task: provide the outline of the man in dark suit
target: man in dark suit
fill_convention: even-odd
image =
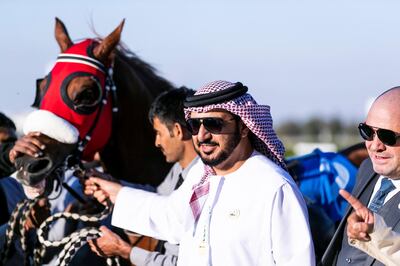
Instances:
[[[383,93],[375,100],[368,113],[365,123],[360,123],[359,128],[361,136],[365,139],[365,143],[369,154],[369,158],[363,162],[357,175],[357,181],[352,193],[357,198],[372,211],[382,216],[388,226],[393,228],[394,231],[400,232],[400,192],[400,150],[400,106],[400,87],[395,87]],[[353,208],[349,207],[325,253],[321,262],[322,265],[383,265],[382,263],[356,248],[349,245],[348,240],[346,219],[353,212]]]

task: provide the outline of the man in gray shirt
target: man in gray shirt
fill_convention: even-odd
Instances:
[[[169,195],[182,184],[189,170],[196,162],[198,158],[193,146],[191,136],[186,127],[186,123],[184,118],[183,103],[186,97],[191,95],[195,92],[184,88],[180,88],[162,94],[156,98],[151,107],[149,113],[149,118],[156,133],[155,144],[163,153],[167,161],[174,164],[162,183],[156,188],[156,192],[162,195]],[[130,260],[130,262],[138,266],[147,265],[176,265],[179,247],[167,242],[164,243],[165,252],[150,251],[137,247],[133,247],[110,230],[105,227],[101,227],[104,236],[89,242],[92,250],[101,256],[118,256]],[[130,184],[123,183],[124,187]]]

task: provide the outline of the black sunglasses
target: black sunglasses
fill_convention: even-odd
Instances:
[[[199,131],[201,125],[203,125],[208,132],[215,134],[219,134],[222,130],[224,126],[224,121],[223,119],[219,118],[208,117],[206,118],[191,118],[187,120],[187,127],[191,134],[193,135],[197,135]],[[236,120],[233,118],[229,120],[224,120],[226,121]]]
[[[396,144],[397,140],[400,136],[393,131],[391,130],[372,127],[364,123],[360,123],[358,127],[360,135],[364,140],[371,141],[373,140],[375,133],[376,133],[379,140],[384,144],[388,146],[393,146]]]

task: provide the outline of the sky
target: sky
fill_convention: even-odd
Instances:
[[[107,35],[125,18],[122,41],[142,59],[156,68],[159,74],[177,86],[183,85],[196,89],[213,80],[240,81],[249,87],[249,93],[261,104],[270,104],[275,125],[289,120],[305,120],[317,116],[326,119],[337,117],[347,121],[362,121],[365,117],[367,103],[385,90],[400,84],[400,1],[344,0],[329,1],[317,0],[294,1],[216,0],[189,1],[177,0],[161,1],[151,0],[101,1],[51,0],[34,1],[0,0],[0,54],[2,61],[0,65],[1,91],[0,110],[18,120],[31,110],[30,105],[34,100],[35,80],[47,74],[59,51],[54,36],[55,17],[59,17],[65,24],[72,39],[76,40],[94,36],[93,29],[102,36]]]

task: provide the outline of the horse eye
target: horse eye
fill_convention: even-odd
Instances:
[[[95,86],[90,86],[92,87],[83,87],[73,100],[74,104],[78,106],[92,106],[97,104],[101,99],[101,90],[99,87]]]

